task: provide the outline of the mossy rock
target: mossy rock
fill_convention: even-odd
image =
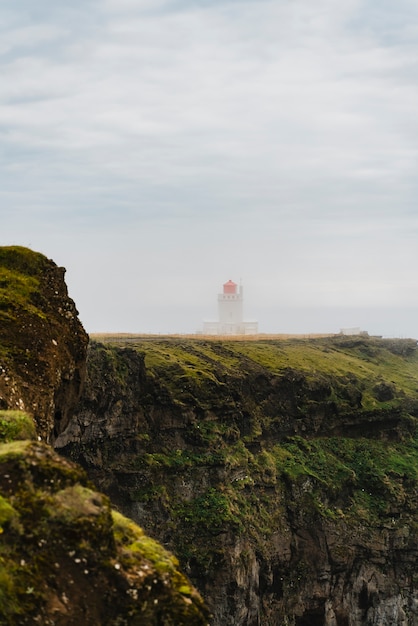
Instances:
[[[78,398],[85,375],[85,365],[88,337],[79,320],[75,304],[70,297],[64,280],[65,270],[43,255],[20,246],[0,247],[0,409],[20,409],[33,415],[38,434],[43,440],[52,441],[59,429],[64,427]],[[0,427],[0,441],[5,439]]]
[[[108,498],[94,490],[80,467],[60,457],[47,444],[27,441],[15,441],[0,445],[0,623],[8,626],[39,623],[69,626],[77,622],[86,626],[140,625],[149,626],[202,626],[207,623],[207,613],[202,599],[179,569],[177,561],[156,542],[145,535],[141,528],[112,510]]]
[[[32,417],[23,411],[7,410],[0,410],[0,442],[7,442],[17,440],[32,440],[36,439],[36,428]]]

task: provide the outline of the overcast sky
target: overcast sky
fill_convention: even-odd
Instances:
[[[2,0],[0,10],[0,245],[19,244],[41,252],[66,268],[67,285],[87,331],[156,332],[193,332],[202,328],[203,320],[217,318],[216,297],[228,278],[244,284],[246,319],[258,319],[260,332],[338,332],[342,327],[357,326],[374,334],[418,337],[418,3],[414,0],[95,0]]]

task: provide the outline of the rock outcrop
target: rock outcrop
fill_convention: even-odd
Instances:
[[[41,624],[47,626],[206,626],[208,613],[201,597],[178,567],[177,559],[144,533],[141,528],[112,508],[109,499],[94,488],[82,468],[58,455],[49,444],[69,424],[81,391],[86,369],[85,361],[88,338],[79,321],[73,301],[68,297],[63,270],[42,255],[20,247],[0,248],[0,624],[8,626]]]
[[[418,517],[418,451],[417,426],[418,404],[418,358],[416,342],[337,337],[317,340],[269,341],[224,341],[144,339],[117,345],[92,343],[89,348],[86,387],[73,419],[55,442],[62,453],[82,464],[95,484],[123,511],[179,556],[181,564],[210,606],[213,626],[418,626]]]
[[[34,416],[39,435],[44,441],[52,442],[59,431],[65,428],[79,396],[85,375],[85,366],[88,337],[79,320],[75,304],[68,294],[64,279],[65,269],[40,254],[19,246],[0,247],[0,409],[18,409],[27,411]]]
[[[87,626],[140,624],[150,626],[205,625],[206,612],[201,599],[185,577],[179,572],[177,560],[154,541],[147,537],[139,527],[112,509],[108,498],[93,489],[82,469],[58,456],[50,446],[39,441],[16,440],[0,444],[0,623],[9,626],[38,624],[54,626],[71,626],[77,624]],[[21,428],[28,418],[19,414],[0,412],[0,424],[20,424],[20,434],[28,435]]]

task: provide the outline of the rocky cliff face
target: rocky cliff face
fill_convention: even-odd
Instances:
[[[201,597],[178,567],[177,559],[144,533],[135,523],[111,508],[109,499],[95,490],[82,469],[55,453],[50,445],[39,440],[51,441],[68,425],[84,379],[87,336],[79,322],[74,304],[67,294],[63,270],[41,255],[20,247],[0,248],[0,624],[7,626],[42,624],[52,626],[135,626],[207,626],[207,611]]]
[[[89,348],[86,386],[74,418],[56,440],[59,451],[83,464],[94,483],[110,496],[117,506],[178,555],[182,565],[210,605],[213,626],[418,626],[418,521],[417,517],[418,453],[417,423],[418,407],[418,360],[416,342],[337,337],[323,340],[228,342],[193,340],[145,340],[118,346],[93,343]]]
[[[88,338],[78,318],[78,314],[73,300],[69,297],[64,279],[65,270],[42,255],[22,247],[0,247],[0,409],[19,409],[28,411],[34,416],[39,434],[45,441],[53,441],[57,432],[66,426],[78,398],[85,375],[85,366]]]

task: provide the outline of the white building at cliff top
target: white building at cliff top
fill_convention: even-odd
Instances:
[[[210,335],[245,335],[258,333],[258,323],[253,321],[243,321],[243,290],[242,285],[239,286],[231,280],[230,280],[223,285],[223,292],[218,295],[218,321],[205,321],[204,326],[203,333]]]

